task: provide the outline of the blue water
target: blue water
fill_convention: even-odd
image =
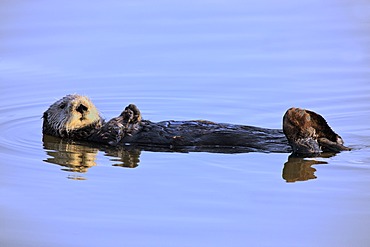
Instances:
[[[339,0],[319,1],[237,1],[109,1],[104,2],[78,1],[67,3],[63,1],[0,2],[0,154],[0,246],[31,247],[129,246],[368,246],[370,217],[370,130],[369,126],[370,104],[369,40],[370,5],[361,1],[344,2]],[[116,116],[130,103],[136,103],[145,118],[154,121],[169,120],[200,119],[281,129],[282,114],[291,106],[307,108],[322,114],[353,150],[330,157],[291,159],[288,154],[262,153],[228,154],[206,153],[168,153],[142,151],[135,156],[133,168],[121,167],[128,164],[125,155],[89,146],[55,140],[43,141],[41,132],[42,114],[54,101],[70,93],[88,94],[106,119]]]

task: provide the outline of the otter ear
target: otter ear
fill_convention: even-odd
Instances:
[[[44,112],[42,117],[40,118],[47,119],[48,117],[48,116],[47,112]]]

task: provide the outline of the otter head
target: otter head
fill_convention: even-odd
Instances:
[[[43,119],[43,133],[60,137],[67,137],[79,139],[82,139],[87,137],[97,130],[101,128],[103,121],[97,109],[89,98],[75,94],[71,95],[68,95],[52,104],[46,112],[44,112]]]

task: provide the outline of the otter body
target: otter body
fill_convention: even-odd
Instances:
[[[165,121],[156,123],[146,120],[142,120],[141,114],[138,108],[132,104],[126,107],[124,111],[117,117],[105,122],[101,117],[96,108],[87,97],[78,95],[68,95],[50,106],[43,116],[43,133],[58,137],[100,143],[112,146],[127,145],[162,147],[170,148],[174,150],[186,148],[189,150],[199,148],[209,149],[216,148],[225,148],[234,149],[238,152],[260,151],[265,152],[292,152],[300,154],[313,154],[325,151],[337,152],[350,149],[343,145],[342,139],[328,125],[323,117],[311,111],[298,108],[291,108],[285,114],[283,120],[283,130],[262,128],[251,126],[228,124],[197,120],[193,121]]]
[[[224,149],[228,147],[236,152],[249,152],[253,151],[272,152],[290,152],[291,149],[285,136],[282,130],[272,129],[267,129],[249,126],[238,125],[218,123],[198,120],[190,121],[166,121],[155,123],[147,120],[143,120],[135,131],[125,136],[116,143],[109,142],[112,145],[133,144],[143,146],[151,145],[160,146],[167,146],[174,150],[186,148],[188,150],[199,148],[205,149],[207,148]]]

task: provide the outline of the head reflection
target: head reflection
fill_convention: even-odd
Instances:
[[[110,156],[112,161],[114,161],[113,167],[114,166],[133,168],[137,167],[139,162],[140,150],[120,148],[119,149],[99,148],[89,145],[65,140],[55,137],[44,135],[43,138],[43,146],[48,156],[44,161],[50,163],[59,165],[63,167],[62,170],[66,171],[83,173],[87,172],[89,168],[97,165],[96,163],[97,155],[99,150],[104,151],[106,156]]]

